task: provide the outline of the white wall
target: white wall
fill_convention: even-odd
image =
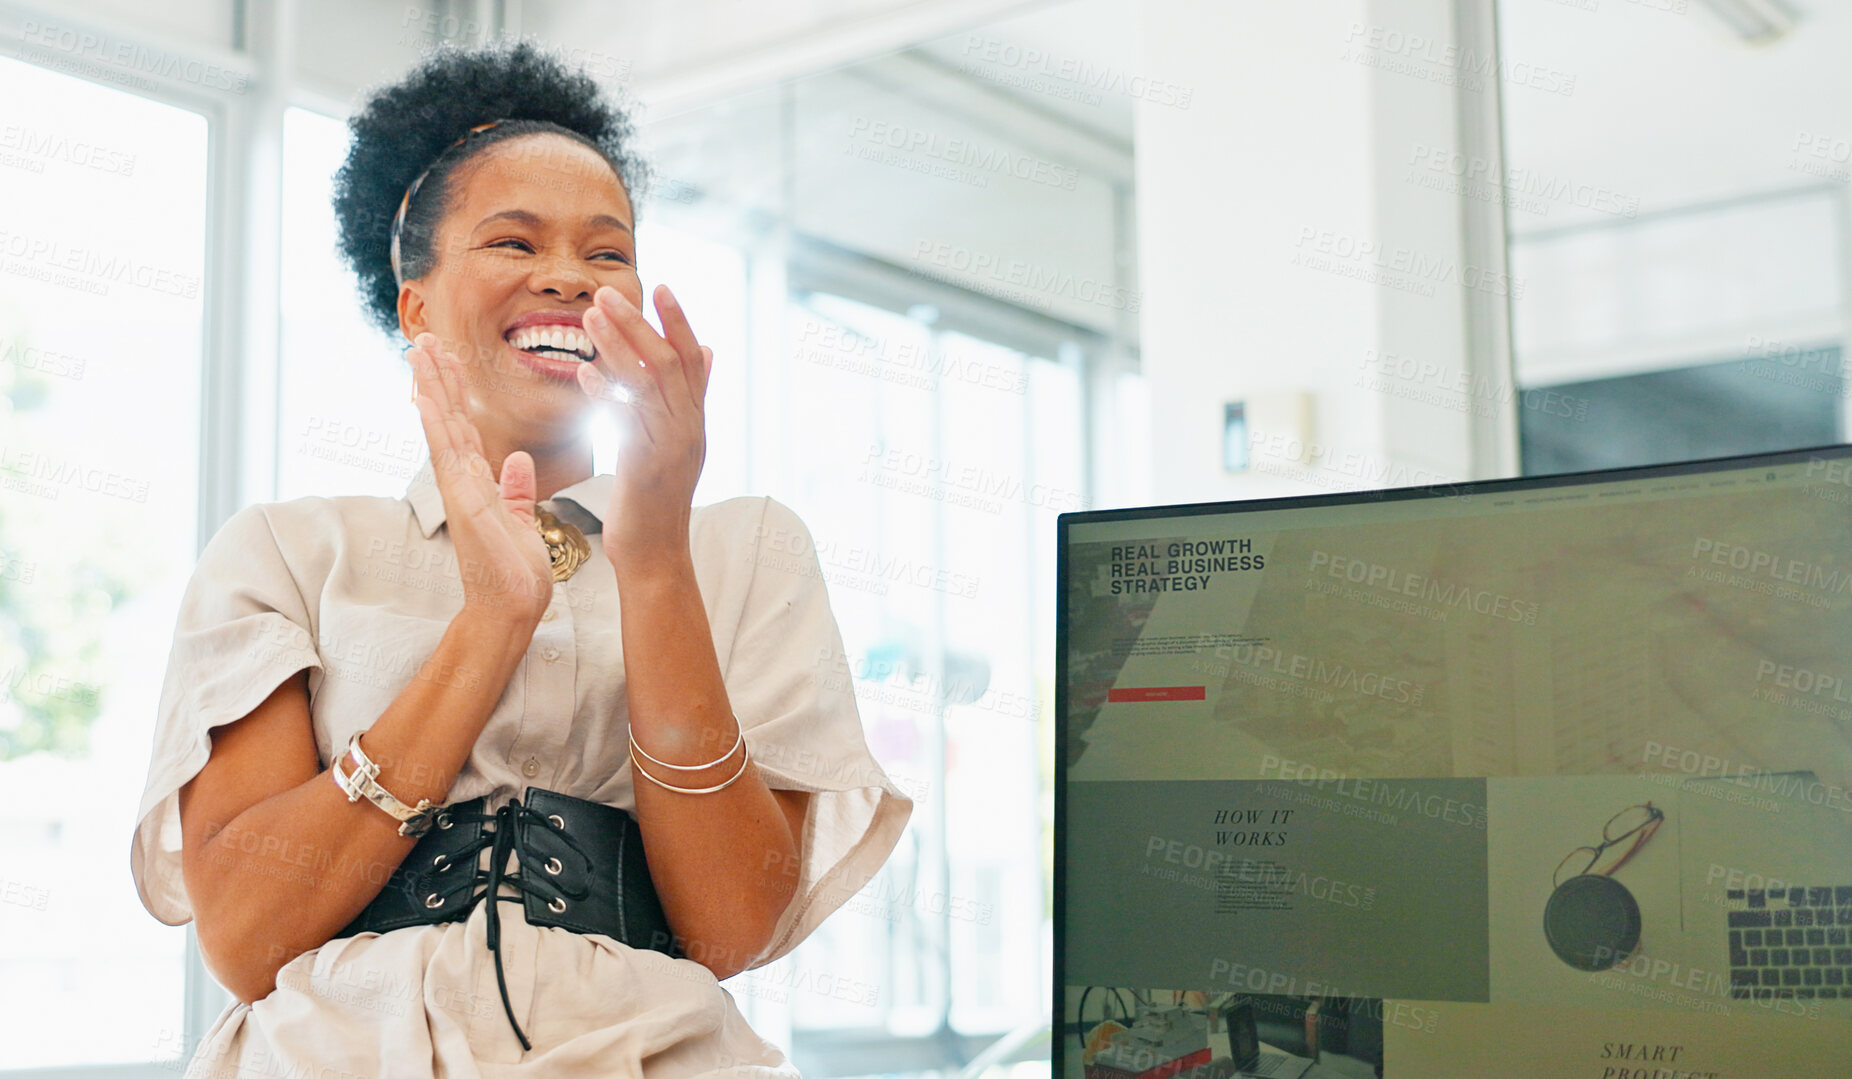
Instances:
[[[1412,36],[1443,45],[1450,39],[1451,5],[1407,0],[1329,0],[1315,4],[1231,4],[1208,0],[1149,0],[1140,7],[1138,62],[1147,73],[1195,88],[1189,109],[1144,100],[1135,111],[1144,369],[1151,382],[1155,500],[1176,503],[1441,482],[1468,476],[1471,394],[1456,389],[1468,363],[1462,322],[1468,280],[1487,288],[1486,268],[1472,267],[1461,244],[1461,198],[1410,181],[1411,158],[1458,144],[1450,64],[1422,61],[1428,47],[1408,52]],[[1223,471],[1221,450],[1223,402],[1248,400],[1253,464],[1244,474]],[[1404,360],[1414,374],[1383,379],[1380,357]]]

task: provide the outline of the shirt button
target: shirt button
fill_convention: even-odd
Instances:
[[[549,646],[543,649],[542,655],[544,659],[550,662],[555,660],[560,656],[560,651],[555,647]]]
[[[522,766],[522,771],[525,776],[531,778],[537,775],[540,769],[539,763],[535,757],[530,756]]]

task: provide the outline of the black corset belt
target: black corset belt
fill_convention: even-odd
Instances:
[[[635,948],[646,948],[683,958],[650,877],[639,827],[632,815],[620,809],[529,786],[524,806],[518,797],[493,813],[485,813],[487,796],[448,806],[395,870],[381,892],[335,938],[463,920],[483,897],[493,897],[486,914],[486,944],[493,953],[504,1010],[524,1049],[532,1049],[512,1012],[501,961],[499,901],[522,901],[526,921],[532,925],[603,934]],[[517,854],[518,870],[504,874],[510,850]],[[491,849],[489,868],[477,869],[480,851]],[[500,895],[503,883],[514,887],[520,895]]]

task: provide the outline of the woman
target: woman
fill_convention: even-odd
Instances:
[[[892,850],[911,807],[868,753],[851,694],[836,677],[843,649],[814,554],[794,566],[780,551],[814,551],[797,515],[769,497],[690,506],[704,456],[703,401],[713,363],[666,286],[653,296],[663,333],[643,320],[631,191],[642,171],[628,151],[631,123],[591,82],[529,46],[435,53],[355,115],[351,153],[336,181],[342,243],[376,321],[409,339],[416,406],[431,453],[403,497],[313,497],[245,507],[207,544],[182,602],[131,863],[144,905],[168,925],[194,920],[207,966],[236,997],[197,1049],[191,1072],[390,1076],[795,1074],[782,1053],[752,1033],[717,980],[783,956],[871,877]],[[593,475],[587,419],[600,410],[615,418],[622,439],[615,475]]]

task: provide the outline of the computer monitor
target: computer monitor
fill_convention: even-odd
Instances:
[[[1755,1074],[1779,1062],[1793,1074],[1828,1074],[1852,1042],[1852,670],[1852,445],[1569,475],[1303,497],[1067,513],[1058,518],[1054,1062],[1058,1079],[1078,1077],[1085,1036],[1104,1017],[1076,1012],[1083,987],[1110,986],[1217,1010],[1234,997],[1344,1000],[1354,1047],[1321,1046],[1396,1076],[1463,1074],[1497,1064],[1507,1074],[1603,1074],[1602,1068]]]

